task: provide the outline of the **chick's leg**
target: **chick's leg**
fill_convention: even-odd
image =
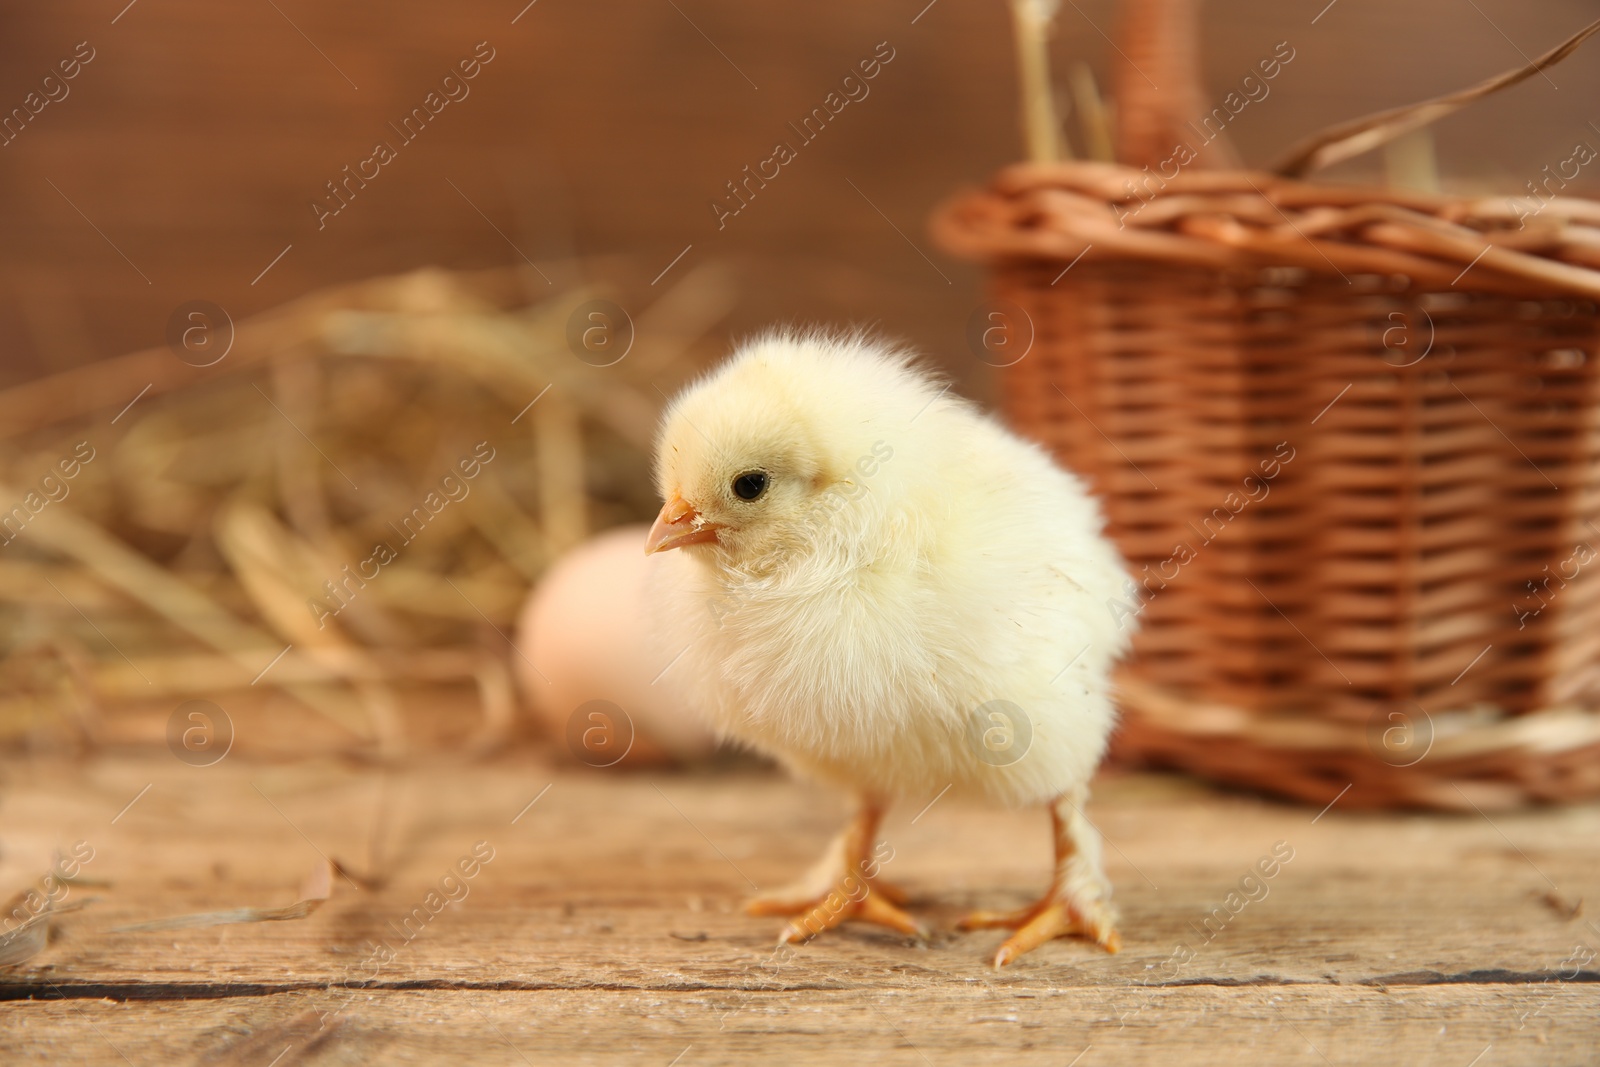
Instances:
[[[864,802],[859,813],[833,841],[821,859],[796,883],[751,899],[746,906],[747,914],[791,916],[780,935],[780,944],[806,940],[849,919],[883,925],[909,935],[927,936],[920,924],[898,907],[906,901],[904,892],[877,877],[883,859],[875,851],[877,832],[883,813],[883,805],[871,800]]]
[[[1050,807],[1055,839],[1056,865],[1051,887],[1035,905],[1013,912],[974,912],[961,922],[962,929],[1004,927],[1015,931],[1002,945],[993,959],[994,967],[1001,967],[1051,939],[1072,935],[1086,936],[1114,954],[1120,947],[1120,938],[1115,929],[1116,913],[1110,902],[1111,888],[1102,868],[1100,836],[1081,811],[1088,794],[1086,787],[1077,787],[1056,800]]]

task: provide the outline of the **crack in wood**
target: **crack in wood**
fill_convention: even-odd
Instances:
[[[1482,969],[1453,974],[1434,971],[1415,971],[1360,980],[1357,984],[1377,986],[1400,985],[1476,984],[1542,984],[1547,982],[1570,983],[1600,983],[1600,971],[1580,970],[1570,975],[1552,971],[1519,972],[1502,969]]]
[[[402,981],[365,983],[188,983],[168,982],[0,983],[0,1002],[27,1000],[50,1001],[108,999],[112,1001],[210,999],[269,996],[303,992],[331,992],[337,990],[393,992],[424,991],[503,992],[595,991],[600,992],[704,992],[781,993],[805,991],[846,991],[863,987],[844,983],[793,984],[779,987],[726,985],[711,983],[665,983],[657,985],[610,982],[463,982],[423,979]]]
[[[392,991],[529,992],[576,991],[663,993],[727,992],[732,993],[769,993],[863,991],[869,988],[858,983],[814,983],[777,986],[747,986],[700,982],[649,984],[606,982],[533,982],[523,981],[467,982],[421,979],[379,983],[321,983],[41,982],[0,982],[0,1002],[26,1000],[52,1001],[67,1000],[161,1001],[165,1000],[242,998],[340,990]],[[1416,971],[1346,981],[1259,975],[1248,978],[1198,977],[1167,982],[1131,983],[1125,986],[1095,986],[1101,989],[1282,986],[1352,986],[1375,987],[1449,985],[1533,986],[1553,982],[1568,984],[1600,983],[1600,970],[1581,970],[1570,976],[1548,971],[1521,972],[1502,969],[1482,969],[1463,972]]]

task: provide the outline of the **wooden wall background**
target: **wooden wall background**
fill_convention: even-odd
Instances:
[[[0,110],[14,107],[84,40],[96,57],[0,156],[0,385],[161,343],[168,314],[184,300],[210,298],[239,318],[328,283],[428,264],[468,268],[516,261],[507,239],[561,283],[581,269],[621,272],[640,290],[688,244],[678,271],[716,260],[733,266],[739,295],[726,331],[732,336],[777,319],[871,322],[924,346],[960,373],[970,366],[962,329],[978,297],[978,273],[935,252],[922,225],[937,200],[1018,154],[1009,25],[1002,0],[806,0],[536,0],[314,2],[292,0],[53,0],[0,13]],[[1297,58],[1232,128],[1246,160],[1264,162],[1301,133],[1342,118],[1462,85],[1538,53],[1600,13],[1593,0],[1401,0],[1213,0],[1205,16],[1206,75],[1217,100],[1280,40],[1290,41]],[[1439,126],[1442,166],[1460,182],[1513,193],[1582,140],[1600,147],[1600,49],[1592,46],[1559,68]],[[836,122],[720,233],[707,204],[745,164],[755,162],[882,40],[896,57]],[[319,233],[310,202],[483,40],[497,56],[431,126]],[[1100,33],[1115,27],[1111,0],[1066,3],[1055,48],[1058,65],[1086,56],[1107,85],[1116,58]]]

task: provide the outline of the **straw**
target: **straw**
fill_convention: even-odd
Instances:
[[[649,323],[649,341],[613,367],[590,367],[568,347],[567,320],[599,289],[575,289],[550,297],[515,269],[453,274],[431,269],[337,287],[238,323],[231,352],[217,365],[197,371],[161,347],[0,391],[0,517],[14,516],[0,543],[0,617],[14,636],[5,650],[0,738],[33,729],[41,710],[69,716],[77,733],[93,738],[106,716],[131,703],[277,687],[337,725],[339,736],[390,758],[408,749],[397,693],[418,682],[466,685],[477,695],[481,719],[464,744],[477,750],[503,740],[514,726],[515,702],[505,640],[529,587],[555,556],[603,526],[646,518],[655,509],[648,460],[660,399],[712,355],[702,337],[731,308],[732,275],[708,264],[639,302],[633,324]],[[95,453],[69,480],[58,466],[81,442]],[[468,479],[460,466],[480,446],[494,455]],[[63,498],[37,507],[45,475]],[[395,551],[389,563],[370,562],[380,542]]]
[[[1049,162],[1072,157],[1061,136],[1055,106],[1049,66],[1048,41],[1060,0],[1010,0],[1017,54],[1023,133],[1028,156],[1034,162]]]

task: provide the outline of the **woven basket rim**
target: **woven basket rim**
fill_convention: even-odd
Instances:
[[[1309,181],[1251,170],[1180,171],[1170,179],[1150,169],[1103,162],[1018,163],[999,170],[987,188],[965,190],[938,206],[929,224],[935,243],[952,255],[991,264],[1021,260],[1073,262],[1093,249],[1096,259],[1152,262],[1218,269],[1290,266],[1348,280],[1351,274],[1405,275],[1418,285],[1523,295],[1600,297],[1600,201],[1575,197],[1527,198],[1430,194],[1367,185]]]

